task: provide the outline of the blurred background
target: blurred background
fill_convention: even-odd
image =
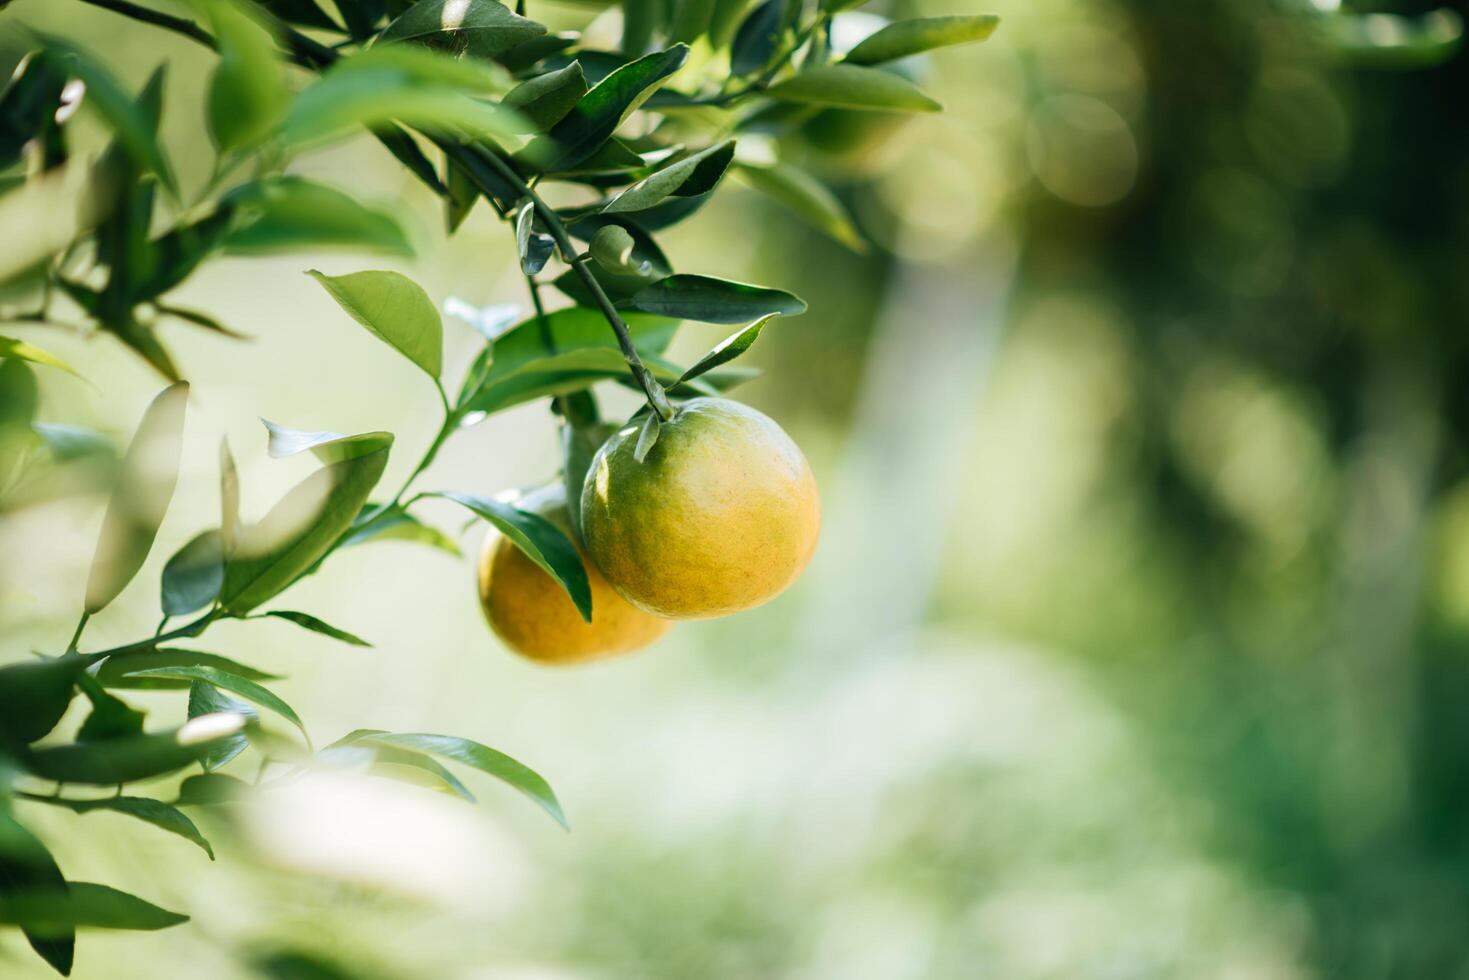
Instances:
[[[663,242],[680,271],[715,272],[797,291],[811,312],[773,325],[748,359],[766,371],[739,396],[777,418],[808,452],[824,493],[823,540],[809,573],[775,603],[732,619],[680,625],[654,649],[627,659],[556,671],[512,658],[482,624],[470,561],[394,543],[352,550],[290,592],[288,604],[373,640],[361,651],[280,624],[219,625],[207,648],[289,676],[279,687],[324,743],[357,726],[464,734],[517,756],[549,778],[570,816],[569,836],[509,790],[480,780],[473,809],[391,782],[290,791],[236,840],[215,824],[220,860],[121,818],[24,811],[70,876],[110,882],[195,918],[165,933],[90,933],[78,947],[79,978],[325,976],[533,980],[628,978],[1216,978],[1469,978],[1469,132],[1460,13],[1417,1],[990,0],[983,8],[878,0],[840,27],[858,40],[884,15],[1001,14],[994,38],[906,65],[948,111],[915,120],[829,110],[787,149],[835,183],[875,247],[860,256],[807,229],[749,190],[730,188]],[[177,296],[257,338],[247,344],[180,328],[167,338],[195,384],[182,479],[148,570],[87,632],[93,648],[152,632],[158,566],[216,515],[215,445],[227,433],[241,465],[246,517],[257,517],[312,464],[267,460],[260,416],[296,428],[396,432],[394,485],[436,429],[438,405],[422,375],[347,319],[302,269],[353,272],[382,260],[329,254],[208,264]],[[418,229],[419,258],[402,265],[438,300],[527,304],[508,234],[483,207],[448,240],[434,199],[365,139],[307,157],[296,167],[393,209]],[[0,518],[0,657],[61,648],[75,620],[102,506],[75,497]],[[134,88],[161,59],[173,65],[163,131],[186,186],[206,179],[210,152],[196,112],[207,51],[77,4],[19,0],[4,13],[102,52]],[[559,465],[554,420],[541,403],[495,416],[452,441],[423,484],[487,494],[549,479]],[[160,381],[113,345],[35,329],[26,332],[98,382],[46,375],[42,417],[127,433]],[[0,974],[50,976],[14,931],[0,934]],[[448,321],[446,365],[461,371],[479,345],[473,330]],[[530,0],[531,15],[572,26],[613,13]],[[673,355],[694,358],[728,331],[689,324]],[[183,708],[177,696],[141,695],[157,719]],[[426,518],[457,531],[461,514],[426,508]]]

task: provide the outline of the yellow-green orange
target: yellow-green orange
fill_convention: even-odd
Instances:
[[[680,619],[719,616],[754,607],[776,596],[796,579],[811,557],[819,533],[820,509],[815,479],[801,450],[773,420],[752,408],[726,399],[698,398],[685,403],[672,419],[663,423],[657,440],[641,463],[634,456],[640,425],[628,425],[611,437],[595,456],[583,487],[581,517],[588,552],[611,584],[633,604],[661,616]]]
[[[672,624],[640,610],[621,598],[583,554],[591,589],[593,616],[591,624],[584,621],[564,589],[515,545],[498,534],[490,534],[485,541],[479,565],[479,592],[483,610],[492,629],[509,648],[526,657],[544,663],[569,664],[630,652],[654,643]],[[540,514],[570,536],[564,488],[557,484],[535,492],[518,501],[518,507]]]

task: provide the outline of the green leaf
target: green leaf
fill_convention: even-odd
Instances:
[[[436,307],[422,288],[406,276],[390,271],[367,271],[332,277],[310,269],[307,273],[317,280],[351,317],[401,353],[432,378],[437,379],[442,369],[442,322]]]
[[[218,773],[196,774],[187,778],[180,784],[178,797],[174,802],[174,806],[204,806],[232,802],[248,794],[250,788],[248,784],[238,778]]]
[[[48,449],[57,460],[64,462],[94,456],[115,457],[116,449],[109,437],[95,430],[84,427],[49,423],[34,423],[31,428],[43,441]]]
[[[384,471],[392,438],[388,433],[373,433],[374,439],[354,438],[325,447],[318,447],[318,451],[334,450],[346,456],[326,466],[293,488],[260,522],[243,533],[234,553],[228,558],[221,600],[231,613],[245,613],[281,592],[315,564],[349,527]]]
[[[527,200],[520,207],[515,219],[515,230],[518,253],[523,273],[528,276],[533,276],[539,273],[549,258],[554,246],[554,240],[548,235],[534,231],[536,208]]]
[[[772,314],[757,320],[724,339],[679,378],[679,382],[683,383],[698,377],[717,367],[738,357],[750,348],[758,338],[763,328],[776,314]]]
[[[288,175],[265,178],[239,186],[223,196],[222,203],[234,208],[236,219],[222,240],[223,247],[232,254],[263,254],[305,248],[360,249],[407,255],[414,251],[398,220],[387,212],[368,208],[341,191],[303,178]]]
[[[164,186],[176,196],[178,189],[172,170],[156,139],[156,120],[150,120],[148,112],[128,94],[110,71],[83,49],[58,38],[42,36],[46,46],[55,52],[69,71],[86,85],[86,96],[82,104],[95,110],[116,134],[120,144],[138,165],[156,174]]]
[[[134,709],[121,700],[107,693],[99,682],[89,674],[84,673],[78,676],[79,685],[94,708],[78,730],[76,737],[77,742],[88,742],[137,736],[143,734],[145,712]]]
[[[166,616],[181,616],[203,608],[216,599],[223,584],[224,570],[224,558],[220,535],[218,529],[209,529],[195,536],[170,558],[162,571],[161,584],[161,607]]]
[[[64,892],[47,889],[0,894],[0,922],[16,924],[43,935],[70,935],[75,927],[152,931],[190,921],[188,916],[168,911],[127,893],[104,885],[86,882],[71,881],[66,883]]]
[[[353,742],[397,747],[430,754],[465,764],[498,778],[525,794],[542,807],[564,828],[569,829],[564,813],[551,788],[542,777],[510,756],[477,742],[453,736],[415,733],[372,733],[355,738]]]
[[[123,459],[118,483],[109,501],[87,586],[85,611],[95,613],[108,605],[134,577],[146,558],[173,495],[177,479],[189,385],[180,381],[161,392],[149,406]]]
[[[640,428],[638,437],[634,450],[634,458],[636,462],[642,463],[657,441],[661,432],[661,421],[657,413],[650,411],[646,416]]]
[[[213,860],[214,854],[210,845],[190,818],[173,806],[153,799],[141,797],[118,796],[89,800],[74,800],[57,797],[33,796],[25,797],[31,800],[69,809],[76,813],[81,814],[103,811],[120,813],[140,820],[195,843]]]
[[[83,659],[73,657],[43,659],[13,664],[0,668],[0,748],[7,742],[22,745],[42,738],[60,721],[72,699],[75,679],[85,666]]]
[[[479,94],[497,94],[508,88],[505,76],[490,64],[472,59],[459,59],[426,49],[402,45],[380,45],[338,61],[294,101],[279,130],[282,143],[290,149],[348,134],[358,128],[398,122],[433,131],[468,133],[473,136],[512,135],[525,125],[512,112],[472,96]]]
[[[10,816],[6,809],[0,808],[0,885],[0,902],[6,901],[7,896],[26,895],[49,901],[67,900],[68,885],[54,859],[39,839]],[[30,945],[46,962],[63,975],[69,975],[73,964],[75,933],[74,925],[20,922],[20,927]],[[2,905],[0,907],[0,922],[5,919]]]
[[[157,668],[184,666],[206,666],[254,681],[280,680],[280,676],[261,671],[219,655],[205,652],[169,648],[113,655],[103,662],[97,673],[97,678],[104,686],[115,689],[181,689],[189,687],[189,681],[133,676],[134,672]]]
[[[373,645],[355,635],[334,627],[318,618],[302,612],[282,610],[271,610],[263,615],[290,621],[306,629],[355,646],[370,647]]]
[[[586,160],[606,142],[624,119],[652,94],[657,87],[683,65],[688,53],[688,47],[680,44],[664,51],[651,54],[618,68],[587,92],[570,112],[545,135],[532,142],[523,152],[525,159],[544,172],[564,171]]]
[[[586,621],[591,622],[592,602],[589,582],[581,558],[572,542],[551,522],[540,516],[493,499],[454,492],[442,492],[434,494],[459,503],[493,525],[533,561],[564,588]]]
[[[449,770],[430,756],[404,749],[383,745],[371,747],[376,760],[374,772],[394,778],[406,778],[410,781],[443,789],[469,802],[474,802],[475,798],[465,785]],[[426,778],[415,774],[426,774]]]
[[[546,33],[545,25],[516,15],[496,0],[418,0],[381,32],[377,43],[413,41],[458,54],[465,53],[482,58],[493,58]]]
[[[733,140],[728,140],[677,161],[625,189],[602,209],[602,213],[619,213],[646,210],[671,196],[688,197],[697,196],[713,189],[733,159],[735,144]]]
[[[882,111],[939,112],[943,107],[911,83],[892,73],[876,69],[841,64],[819,66],[807,69],[770,87],[764,94],[780,101]]]
[[[662,4],[655,0],[621,0],[623,28],[621,42],[621,52],[630,59],[638,58],[646,53],[659,22]]]
[[[337,32],[341,32],[342,28],[320,9],[315,0],[253,0],[282,21],[302,26]]]
[[[709,31],[710,40],[715,48],[723,48],[729,44],[741,15],[745,9],[747,0],[715,0]]]
[[[221,505],[220,541],[223,554],[227,560],[235,552],[240,534],[240,488],[237,468],[226,437],[221,437],[219,453]]]
[[[682,0],[675,5],[669,32],[670,39],[684,43],[692,43],[709,30],[715,0]]]
[[[569,424],[562,425],[563,475],[567,501],[580,501],[584,481],[596,452],[616,430],[615,426],[603,423]],[[580,506],[569,506],[567,512],[574,533],[579,540],[581,536]]]
[[[855,65],[875,65],[903,58],[939,47],[983,41],[993,33],[1000,19],[991,15],[967,15],[920,18],[891,23],[864,39],[845,56],[844,63]]]
[[[234,730],[214,724],[211,720],[201,720],[176,730],[102,741],[66,744],[33,750],[21,760],[26,770],[38,777],[59,782],[101,785],[113,785],[147,779],[181,769],[198,761],[205,756],[213,744],[234,734]]]
[[[342,543],[343,547],[378,541],[398,540],[419,543],[444,551],[457,557],[462,557],[462,553],[456,541],[442,530],[424,523],[406,511],[396,510],[391,514],[381,518],[375,518],[371,523],[356,530],[364,522],[360,516],[353,529]],[[370,505],[364,509],[364,514],[376,510],[376,506]]]
[[[739,177],[757,190],[780,202],[808,223],[854,251],[861,253],[867,250],[866,243],[854,226],[846,210],[833,192],[809,173],[789,164],[777,163],[769,166],[736,165]]]
[[[713,323],[738,323],[770,315],[798,315],[806,311],[806,304],[796,296],[784,291],[698,275],[676,274],[646,286],[632,297],[632,305],[639,310],[667,316]]]
[[[519,85],[504,97],[502,104],[516,111],[529,125],[531,131],[544,131],[566,116],[589,90],[581,64],[574,61],[563,68],[534,77]]]
[[[0,336],[0,358],[16,358],[42,365],[57,368],[79,378],[80,374],[66,362],[52,354],[23,340]]]
[[[731,72],[737,76],[749,75],[765,67],[774,55],[777,48],[783,24],[785,5],[784,0],[765,0],[748,14],[737,30],[731,48]]]
[[[225,695],[212,685],[201,680],[194,680],[189,683],[188,714],[189,719],[211,714],[232,714],[242,716],[249,725],[258,721],[258,712],[252,707]],[[241,732],[220,740],[199,760],[206,772],[221,768],[240,754],[249,746],[249,738]]]
[[[44,51],[37,51],[22,59],[0,97],[0,169],[7,169],[20,161],[25,147],[35,139],[57,138],[58,125],[55,118],[60,108],[67,79],[66,74],[55,57]]]
[[[133,672],[135,676],[154,677],[202,681],[240,696],[283,717],[297,728],[309,740],[304,724],[293,708],[272,692],[251,680],[207,666],[179,666],[148,669]]]
[[[207,98],[207,120],[211,136],[221,153],[256,142],[272,130],[282,117],[289,99],[276,43],[270,32],[241,6],[229,0],[213,0],[205,4],[220,56],[219,64],[211,80]]]

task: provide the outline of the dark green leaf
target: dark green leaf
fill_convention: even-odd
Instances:
[[[621,48],[623,54],[631,59],[641,57],[647,52],[659,22],[662,4],[657,0],[622,0],[623,26]]]
[[[216,773],[209,773],[190,776],[180,785],[178,798],[174,802],[174,806],[204,806],[232,802],[249,793],[249,785],[238,778]]]
[[[314,0],[253,0],[281,20],[295,25],[337,32],[341,32],[342,28],[325,13]]]
[[[75,927],[153,931],[187,922],[189,917],[163,909],[127,893],[100,884],[72,881],[66,883],[64,893],[48,889],[0,894],[0,922],[16,924],[43,935],[70,935]]]
[[[293,176],[266,177],[231,190],[221,200],[235,209],[236,221],[221,242],[228,252],[239,254],[261,254],[304,248],[345,248],[370,250],[409,255],[414,251],[403,229],[390,213],[364,207],[351,197],[331,187]]]
[[[133,578],[146,558],[170,502],[176,485],[189,385],[181,381],[160,393],[148,408],[121,465],[120,477],[108,505],[87,586],[85,611],[95,613],[109,604]]]
[[[67,744],[34,750],[24,757],[23,763],[27,771],[41,778],[59,782],[112,785],[146,779],[172,772],[197,762],[207,753],[212,744],[235,733],[232,729],[202,718],[177,730],[95,742]]]
[[[583,96],[572,110],[551,129],[549,133],[533,142],[524,152],[525,158],[544,172],[564,171],[586,160],[611,137],[617,126],[651,94],[654,89],[682,66],[689,51],[685,45],[676,45],[668,50],[649,55],[615,70]]]
[[[304,724],[294,710],[285,702],[272,692],[251,680],[207,666],[180,666],[149,669],[134,672],[135,676],[152,676],[176,679],[198,680],[229,691],[270,710],[289,721],[306,736]]]
[[[546,57],[571,47],[578,43],[580,36],[575,32],[561,32],[559,33],[542,35],[523,43],[499,56],[496,60],[509,70],[519,72],[529,68]]]
[[[41,51],[27,56],[17,68],[8,85],[0,96],[0,169],[8,168],[18,162],[26,145],[38,137],[57,130],[56,115],[61,106],[64,88],[67,81],[65,70],[57,63],[54,55]]]
[[[769,166],[736,165],[739,176],[753,187],[780,202],[808,223],[855,251],[866,252],[866,244],[852,223],[847,211],[831,190],[807,172],[791,165],[778,162]]]
[[[456,230],[466,218],[481,195],[477,186],[463,167],[446,158],[444,179],[437,191],[444,199],[447,228],[451,233]]]
[[[249,724],[258,721],[258,712],[252,707],[225,695],[212,685],[201,680],[192,680],[189,686],[188,715],[190,719],[210,714],[231,714],[243,716]],[[206,771],[211,771],[222,767],[235,758],[249,746],[249,738],[242,732],[230,736],[215,743],[200,761]]]
[[[729,44],[741,15],[745,9],[747,0],[715,0],[709,31],[710,40],[714,47],[722,48]]]
[[[219,530],[211,529],[196,535],[168,560],[162,572],[161,589],[161,604],[166,616],[181,616],[203,608],[216,600],[223,583],[224,559]]]
[[[381,32],[378,43],[397,41],[415,41],[457,54],[464,53],[483,58],[495,58],[547,32],[544,25],[517,15],[496,0],[418,0]]]
[[[812,67],[766,89],[767,96],[782,101],[882,111],[939,112],[943,107],[911,83],[897,75],[881,70],[843,64]]]
[[[940,47],[982,41],[990,36],[998,25],[999,18],[991,15],[970,15],[921,18],[890,23],[865,39],[845,55],[844,63],[859,65],[875,65],[899,59]]]
[[[119,699],[107,693],[99,682],[89,674],[84,673],[78,677],[79,686],[94,707],[78,731],[76,737],[77,742],[89,742],[132,737],[143,734],[145,712],[134,709]]]
[[[226,608],[235,613],[245,613],[274,596],[313,566],[349,527],[386,467],[391,436],[381,432],[376,442],[364,440],[345,441],[331,448],[358,453],[325,466],[288,493],[261,521],[246,531],[227,563],[221,598]]]
[[[289,621],[309,630],[355,646],[370,647],[373,645],[355,635],[334,627],[318,618],[302,612],[279,610],[271,610],[264,615]]]
[[[691,197],[708,192],[717,184],[733,158],[735,147],[733,139],[681,159],[627,188],[602,209],[603,213],[613,213],[641,211],[658,204],[670,196]]]
[[[230,0],[217,0],[207,5],[210,23],[221,59],[211,81],[207,99],[207,117],[210,133],[221,153],[251,144],[265,136],[280,120],[289,99],[276,43],[267,29]]]
[[[115,655],[107,658],[97,672],[97,679],[107,687],[117,689],[180,689],[189,687],[189,681],[133,676],[134,672],[157,668],[185,666],[206,666],[254,681],[279,680],[279,676],[264,672],[216,654],[197,651],[170,648]]]
[[[437,379],[442,369],[442,323],[437,309],[424,290],[409,278],[392,271],[365,271],[331,278],[314,269],[307,273],[317,280],[351,317],[405,356],[431,377]]]
[[[583,485],[592,460],[599,448],[617,430],[615,426],[595,422],[584,424],[564,424],[561,431],[563,454],[563,476],[567,501],[580,501]],[[580,506],[571,506],[566,509],[575,535],[581,538]]]
[[[738,323],[774,314],[798,315],[806,311],[806,303],[788,292],[698,275],[677,274],[644,287],[631,300],[635,308],[650,313],[714,323]]]
[[[551,788],[541,776],[511,757],[487,746],[467,739],[443,735],[408,733],[383,733],[365,735],[355,740],[371,745],[388,745],[428,753],[471,766],[504,781],[534,800],[564,827],[568,827],[563,811]]]
[[[758,71],[769,63],[777,48],[783,23],[784,0],[763,0],[745,19],[738,28],[731,47],[731,72],[738,76],[748,75]]]
[[[544,518],[493,499],[454,492],[443,492],[435,495],[455,501],[492,524],[524,553],[564,588],[586,621],[591,622],[592,602],[589,582],[581,558],[572,542],[553,524]]]
[[[65,901],[68,894],[68,885],[54,859],[39,839],[12,818],[5,809],[0,809],[0,902],[6,901],[7,896],[32,896],[44,901]],[[69,975],[73,964],[75,925],[19,923],[28,943],[46,962],[63,975]],[[5,921],[4,913],[0,910],[0,921]]]
[[[176,195],[177,187],[171,168],[156,139],[156,120],[149,120],[147,111],[125,91],[110,71],[83,49],[57,38],[44,37],[47,47],[55,51],[71,73],[82,80],[86,86],[86,96],[82,104],[96,110],[116,134],[121,145],[139,165],[157,175],[162,184]]]
[[[714,0],[681,0],[675,6],[669,33],[670,39],[679,42],[692,43],[708,31],[714,8]]]
[[[574,61],[564,68],[537,76],[521,84],[504,97],[502,104],[516,110],[530,125],[534,131],[545,131],[565,116],[589,90],[580,63]]]
[[[153,799],[141,797],[115,796],[91,800],[73,800],[56,797],[28,796],[29,799],[69,809],[79,814],[103,811],[120,813],[149,823],[164,831],[178,835],[198,845],[213,860],[214,854],[209,843],[201,834],[192,820],[173,806]]]
[[[680,377],[679,382],[686,382],[734,359],[742,354],[753,345],[763,328],[775,314],[757,320],[723,340]]]
[[[38,660],[8,665],[0,669],[0,744],[5,741],[22,745],[39,739],[51,731],[60,720],[71,701],[76,677],[86,665],[80,658],[69,657]]]
[[[432,163],[414,138],[399,126],[391,123],[382,123],[370,127],[371,132],[386,149],[437,195],[445,193],[444,183],[440,181]]]

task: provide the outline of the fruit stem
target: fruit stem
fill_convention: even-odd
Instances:
[[[582,281],[612,328],[631,373],[642,388],[652,409],[664,420],[672,419],[673,410],[662,387],[643,363],[633,344],[629,330],[594,274],[588,268],[584,257],[579,254],[558,214],[520,176],[513,167],[497,153],[484,146],[470,147],[520,194],[528,199],[541,217],[563,258]]]

